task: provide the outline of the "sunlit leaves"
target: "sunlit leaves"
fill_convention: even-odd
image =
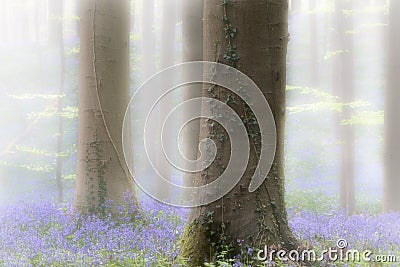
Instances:
[[[51,107],[51,108],[38,112],[32,112],[28,114],[28,118],[31,119],[44,118],[55,117],[55,116],[69,119],[73,119],[78,117],[78,108],[76,107],[65,107],[62,112],[57,112],[57,111],[56,107]]]
[[[21,94],[17,95],[9,94],[8,97],[15,99],[23,100],[27,100],[27,99],[31,100],[42,99],[50,100],[53,99],[57,99],[65,96],[66,95],[50,94],[33,94],[28,93],[24,94]]]
[[[349,50],[336,50],[334,51],[327,51],[324,57],[324,60],[327,60],[337,56],[340,55],[349,53]]]
[[[27,153],[32,154],[44,156],[54,156],[54,153],[41,149],[36,148],[27,146],[23,146],[17,145],[16,144],[15,149],[18,151]]]
[[[78,46],[76,47],[74,47],[66,51],[66,55],[75,55],[80,53],[80,47]]]
[[[51,164],[47,164],[40,162],[35,162],[27,164],[21,164],[9,162],[0,162],[0,165],[14,167],[22,168],[23,169],[34,172],[41,172],[50,173],[54,171],[54,166]]]
[[[310,104],[306,104],[298,105],[292,107],[288,107],[287,110],[290,114],[294,114],[304,112],[310,111],[313,112],[317,112],[323,110],[328,110],[340,112],[342,108],[342,104],[337,102],[322,101],[324,102],[319,102]]]
[[[309,104],[303,104],[290,107],[287,108],[290,114],[294,114],[304,112],[317,112],[325,110],[333,111],[338,112],[342,112],[344,106],[345,107],[349,107],[353,109],[354,109],[362,107],[367,107],[370,105],[368,102],[362,101],[357,101],[346,103],[337,102],[331,101],[319,101],[321,102],[317,102]]]
[[[364,111],[357,114],[353,115],[351,119],[342,121],[342,125],[383,125],[384,123],[384,112],[383,110],[379,110],[377,111]]]
[[[16,145],[15,148],[17,151],[26,153],[36,155],[51,157],[58,157],[67,158],[71,156],[76,153],[77,153],[77,148],[75,144],[74,144],[66,150],[60,153],[56,153],[52,152],[46,150],[28,146]]]
[[[320,100],[329,101],[335,101],[339,99],[338,97],[325,92],[323,90],[315,88],[298,86],[289,86],[289,84],[286,88],[287,91],[294,91],[304,95],[306,95],[308,94],[320,99]]]
[[[63,180],[67,181],[71,180],[75,180],[76,178],[76,173],[70,173],[72,174],[68,174],[63,177]]]
[[[312,112],[331,111],[339,113],[342,112],[344,107],[348,107],[354,111],[350,119],[343,120],[341,125],[382,125],[384,118],[384,111],[382,110],[375,111],[367,110],[365,109],[371,109],[372,105],[368,102],[360,100],[346,103],[340,102],[340,98],[325,92],[320,89],[307,87],[295,86],[287,86],[287,92],[293,91],[303,95],[309,95],[313,101],[311,103],[299,104],[291,107],[287,107],[288,114],[296,114],[304,112]]]

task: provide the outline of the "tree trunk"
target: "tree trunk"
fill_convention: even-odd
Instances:
[[[347,17],[343,14],[343,10],[353,7],[347,5],[347,0],[341,0],[336,2],[336,20],[338,39],[338,47],[342,52],[338,57],[337,67],[335,80],[337,81],[336,87],[337,93],[342,103],[349,103],[354,101],[354,90],[353,43],[351,34],[345,32],[352,29],[353,25],[353,17]],[[356,204],[355,195],[354,166],[354,125],[341,125],[342,120],[348,120],[352,117],[353,109],[346,104],[337,119],[338,131],[338,136],[340,144],[340,197],[340,206],[348,214],[354,214]]]
[[[102,210],[106,201],[111,200],[116,204],[121,204],[125,193],[134,194],[133,180],[125,164],[122,147],[122,128],[125,111],[128,105],[129,97],[129,49],[130,1],[83,0],[80,2],[81,28],[80,70],[79,79],[79,126],[78,163],[75,202],[75,207],[82,212],[98,212]]]
[[[62,34],[59,30],[59,25],[62,21],[63,0],[52,0],[48,2],[48,39],[50,44],[58,47],[60,38],[62,38]]]
[[[57,21],[58,28],[59,34],[56,35],[60,38],[58,41],[59,45],[60,61],[60,67],[61,65],[60,73],[59,96],[57,106],[57,113],[59,114],[58,127],[57,139],[56,162],[56,176],[58,195],[58,201],[61,203],[63,200],[62,167],[63,161],[62,163],[63,141],[63,118],[61,115],[63,108],[62,95],[64,94],[65,66],[64,48],[63,31],[63,21]],[[61,7],[59,16],[61,16],[63,11],[63,0],[61,0],[60,3]]]
[[[309,10],[313,12],[309,16],[309,18],[310,46],[309,45],[310,50],[311,66],[310,68],[311,72],[310,79],[311,83],[311,87],[318,88],[319,86],[319,51],[320,45],[319,47],[318,28],[318,11],[317,13],[318,6],[318,2],[315,0],[310,0],[310,5]]]
[[[300,12],[302,11],[302,0],[291,0],[290,11],[291,13]]]
[[[41,5],[40,0],[35,0],[34,15],[35,39],[36,43],[39,44],[40,42],[40,11]]]
[[[204,59],[208,61],[218,61],[235,66],[250,77],[261,89],[273,112],[276,123],[277,137],[277,147],[273,167],[262,185],[253,194],[248,191],[250,180],[258,163],[259,139],[259,128],[246,123],[250,142],[250,156],[247,168],[240,182],[226,196],[210,204],[193,210],[190,225],[186,228],[182,241],[182,255],[190,259],[190,266],[200,266],[205,260],[212,260],[221,247],[232,245],[231,257],[241,252],[237,240],[242,240],[241,248],[248,246],[261,249],[266,245],[289,248],[295,248],[296,242],[288,226],[284,197],[284,139],[285,117],[286,58],[288,37],[288,1],[256,0],[252,1],[238,0],[224,5],[222,0],[204,0]],[[218,155],[212,165],[198,177],[199,183],[204,184],[218,177],[229,159],[230,151],[230,143],[218,137],[225,132],[221,127],[210,124],[200,126],[200,138],[211,138],[217,145]],[[203,90],[203,97],[212,97],[224,102],[233,96],[225,89],[218,87],[211,91],[207,84]],[[249,107],[243,103],[231,105],[242,119],[249,122],[254,114],[249,112]],[[230,24],[231,30],[237,29],[237,34],[227,38],[224,29]],[[234,49],[241,59],[238,59],[228,48]]]
[[[390,1],[389,29],[388,36],[388,80],[385,95],[385,100],[384,153],[384,169],[383,198],[383,212],[400,211],[400,195],[398,191],[400,188],[400,143],[399,139],[400,133],[400,123],[399,119],[400,113],[400,107],[397,102],[400,97],[400,89],[399,91],[400,79],[399,73],[400,67],[400,55],[398,51],[400,43],[400,32],[398,28],[399,23],[400,5],[400,1]]]
[[[143,12],[142,26],[143,50],[142,54],[143,80],[145,80],[155,73],[156,68],[155,67],[155,44],[154,21],[154,0],[143,0]]]
[[[176,0],[162,1],[162,21],[161,54],[161,59],[160,64],[161,70],[174,65],[175,57],[176,11],[177,11]],[[174,104],[175,94],[171,92],[163,98],[160,104],[159,121],[158,126],[162,128],[162,122],[164,122],[171,108]],[[157,167],[164,170],[163,173],[167,176],[166,179],[170,180],[172,173],[172,166],[163,164],[167,162],[161,159],[165,157],[161,145],[157,147],[158,152]],[[159,190],[160,194],[165,200],[170,192],[158,184],[156,185]],[[166,132],[166,141],[171,142],[175,138],[170,132]],[[163,86],[168,81],[162,81],[159,86]],[[157,140],[159,140],[158,136]]]
[[[192,0],[190,1],[183,1],[182,14],[182,43],[183,47],[182,56],[182,62],[203,61],[203,0]],[[200,126],[199,120],[194,120],[187,124],[183,130],[184,146],[184,153],[185,157],[191,160],[196,160],[198,155],[198,150]],[[201,97],[202,93],[202,84],[192,84],[183,88],[183,100],[186,101],[193,98]],[[192,185],[193,176],[190,172],[184,175],[184,184],[188,186]],[[194,73],[184,73],[185,76],[190,77],[191,80],[200,80],[193,77]],[[191,110],[187,110],[188,114],[192,109],[201,110],[201,106],[192,105],[194,106],[189,107]]]
[[[8,6],[6,1],[0,1],[0,22],[2,26],[0,29],[0,40],[4,41],[8,41]]]

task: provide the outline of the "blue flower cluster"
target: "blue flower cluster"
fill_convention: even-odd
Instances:
[[[341,212],[335,212],[331,214],[324,214],[304,211],[291,216],[289,222],[292,229],[299,239],[306,243],[312,243],[314,247],[318,247],[325,248],[329,244],[333,245],[339,239],[345,239],[348,243],[350,249],[365,250],[370,250],[375,253],[382,252],[393,252],[399,254],[400,250],[400,213],[370,215],[360,214],[351,216],[347,216]]]
[[[22,202],[0,207],[0,266],[154,266],[184,266],[179,259],[179,239],[186,222],[183,218],[187,217],[188,210],[166,206],[150,199],[141,202],[141,213],[136,209],[131,199],[127,199],[126,204],[117,209],[117,216],[111,214],[102,217],[94,216],[81,216],[73,212],[71,206],[59,206],[47,201],[32,203]],[[361,215],[347,216],[339,212],[330,214],[326,214],[305,211],[301,212],[290,212],[289,221],[294,233],[303,244],[311,244],[315,248],[325,248],[334,245],[338,239],[346,239],[352,249],[365,250],[370,250],[376,253],[400,253],[400,213],[395,213],[383,215]],[[248,266],[249,260],[237,258],[227,261],[234,266]],[[247,254],[252,255],[254,251],[250,248],[246,248]]]
[[[147,201],[141,204],[142,212],[137,212],[133,205],[126,204],[118,209],[118,216],[109,215],[104,217],[90,216],[81,216],[72,212],[71,207],[63,207],[45,202],[33,203],[19,203],[0,208],[0,266],[97,266],[117,264],[133,266],[146,266],[152,262],[173,261],[179,253],[177,243],[185,224],[179,218],[183,211],[162,205],[154,201]]]

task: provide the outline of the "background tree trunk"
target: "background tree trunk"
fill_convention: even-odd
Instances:
[[[182,43],[183,47],[182,56],[182,62],[200,61],[203,60],[203,0],[196,0],[186,1],[184,0],[182,10]],[[200,125],[199,119],[187,124],[183,130],[184,146],[184,151],[185,157],[191,160],[197,159],[199,139]],[[194,98],[201,97],[202,93],[202,84],[194,84],[189,86],[184,86],[183,97],[184,101]],[[184,175],[184,184],[188,186],[192,185],[193,176],[190,172]],[[193,73],[185,73],[183,74],[192,79],[196,79]],[[190,109],[200,110],[202,106],[191,106]]]
[[[302,8],[302,0],[291,0],[291,8],[290,12],[292,13],[297,12],[301,12]]]
[[[352,34],[347,31],[352,31],[353,25],[353,17],[343,14],[344,10],[353,8],[346,0],[336,1],[336,20],[338,40],[338,49],[342,51],[338,58],[335,79],[337,83],[335,87],[337,91],[336,94],[340,99],[342,103],[349,103],[354,101],[354,85],[353,42]],[[351,119],[353,111],[350,106],[345,105],[337,119],[338,131],[338,137],[340,144],[340,158],[339,162],[340,166],[340,207],[345,210],[347,214],[354,214],[356,203],[355,197],[354,164],[354,125],[342,125],[342,121]]]
[[[7,1],[0,1],[0,22],[2,26],[1,25],[0,32],[0,40],[4,41],[8,41],[8,5]]]
[[[310,79],[311,83],[311,87],[318,88],[319,86],[319,48],[319,44],[320,40],[318,34],[318,27],[319,23],[321,23],[318,19],[318,2],[315,0],[310,0],[309,3],[310,4],[309,9],[312,13],[309,16],[309,22],[310,44],[310,52],[311,64],[310,68],[311,72]]]
[[[62,21],[63,0],[50,0],[52,1],[48,1],[48,39],[50,44],[58,47],[60,38],[62,38],[62,34],[59,29],[59,26]]]
[[[399,74],[400,70],[400,55],[398,52],[400,45],[400,33],[398,26],[400,21],[399,17],[400,13],[400,1],[390,1],[389,29],[388,36],[389,43],[388,46],[388,80],[385,95],[385,116],[384,155],[384,167],[383,200],[383,212],[400,211],[400,193],[398,192],[400,188],[400,143],[399,139],[400,135],[400,122],[399,118],[400,114],[400,106],[397,102],[400,98],[400,92],[399,88],[400,84],[400,78]]]
[[[161,49],[161,59],[160,64],[161,70],[174,65],[175,57],[176,18],[177,4],[176,0],[171,0],[167,1],[162,1],[162,10]],[[166,116],[169,112],[171,107],[174,106],[175,95],[173,91],[164,97],[160,104],[159,121],[159,127],[162,127],[162,122],[166,121]],[[165,161],[161,159],[158,159],[158,168],[164,169],[164,173],[168,175],[167,179],[171,180],[172,170],[171,166],[162,166]],[[165,188],[163,188],[159,185],[157,187],[160,191],[160,195],[164,195],[163,199],[166,199],[169,193]],[[166,132],[167,142],[176,142],[172,138],[177,138],[173,136],[172,137],[171,133]],[[163,158],[164,156],[162,146],[158,146],[158,157]],[[168,82],[166,81],[159,85],[162,86]]]
[[[242,179],[233,190],[221,199],[208,205],[193,210],[191,222],[185,231],[182,241],[182,255],[191,259],[190,266],[198,266],[211,257],[224,245],[232,245],[234,248],[231,256],[241,252],[237,240],[243,240],[241,247],[250,246],[256,248],[261,248],[265,245],[274,245],[278,247],[294,248],[295,240],[288,226],[284,200],[284,139],[285,117],[286,58],[288,37],[288,1],[255,0],[251,1],[239,0],[223,6],[222,1],[214,0],[204,0],[204,60],[224,62],[233,65],[237,64],[238,69],[248,75],[260,87],[272,110],[276,121],[277,135],[277,149],[272,169],[264,183],[259,189],[252,193],[248,191],[250,180],[258,161],[256,152],[259,148],[257,141],[249,137],[251,143],[249,164]],[[218,177],[229,159],[230,149],[229,141],[221,141],[217,136],[225,133],[222,128],[207,124],[199,128],[201,139],[208,137],[214,140],[218,149],[218,155],[214,163],[198,178],[200,183],[204,184]],[[214,97],[223,102],[232,96],[224,88],[217,88],[211,93],[207,84],[203,90],[203,97]],[[233,28],[237,28],[237,37],[225,39],[223,17],[225,12]],[[226,49],[229,44],[237,47],[237,52],[240,57],[239,62],[225,61]],[[231,104],[237,113],[245,120],[250,114],[247,107],[242,103],[237,105]],[[255,130],[255,136],[259,136],[258,126]]]
[[[63,29],[64,29],[62,20],[52,22],[57,23],[59,34],[56,35],[59,37],[58,44],[59,42],[59,51],[60,65],[61,67],[60,72],[60,76],[59,93],[60,97],[58,99],[57,108],[57,112],[59,117],[58,124],[57,142],[56,157],[56,176],[58,195],[58,201],[61,202],[63,201],[62,164],[63,164],[62,160],[63,144],[63,118],[61,115],[63,108],[63,97],[64,91],[65,69],[64,42],[63,35]],[[58,17],[63,17],[63,0],[60,1],[61,8],[57,10],[61,13],[56,16]]]
[[[143,56],[142,60],[143,76],[143,80],[145,80],[155,73],[156,70],[155,65],[155,44],[154,21],[154,0],[143,0],[143,15],[142,26],[143,50],[142,54]]]
[[[117,1],[99,0],[82,0],[80,4],[81,26],[80,72],[79,77],[79,123],[78,166],[75,199],[75,207],[79,210],[85,212],[100,212],[107,200],[113,200],[115,204],[121,203],[125,192],[134,194],[133,183],[123,157],[122,144],[122,125],[125,112],[129,99],[129,49],[130,1],[126,0]]]

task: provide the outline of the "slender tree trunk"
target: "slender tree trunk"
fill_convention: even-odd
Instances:
[[[50,0],[52,1],[48,1],[48,33],[48,39],[50,44],[58,47],[60,38],[62,38],[62,33],[60,33],[59,29],[59,25],[62,20],[63,1],[61,0]]]
[[[154,21],[154,0],[143,0],[143,12],[142,16],[143,16],[142,22],[143,54],[142,62],[143,74],[143,80],[145,80],[155,73],[156,70],[155,65],[155,44]]]
[[[318,15],[317,10],[318,6],[316,0],[310,0],[310,5],[309,9],[313,11],[312,12],[309,16],[310,16],[309,22],[310,40],[310,44],[309,49],[310,47],[311,63],[311,69],[310,67],[311,73],[310,77],[311,83],[311,87],[317,88],[319,85],[319,60],[318,56],[319,52],[320,45],[319,47],[318,28]]]
[[[58,195],[58,201],[61,202],[63,201],[62,167],[63,163],[62,161],[63,143],[63,118],[61,115],[63,108],[62,95],[64,94],[65,66],[64,48],[63,31],[63,24],[62,20],[57,22],[60,34],[56,35],[60,38],[58,41],[59,42],[60,60],[61,66],[60,73],[59,96],[57,106],[57,113],[59,114],[58,127],[57,141],[56,168],[56,176]],[[62,16],[63,8],[63,1],[61,0],[60,3],[61,7],[59,16]]]
[[[400,13],[400,1],[391,0],[390,3],[389,28],[388,35],[388,77],[385,95],[385,104],[384,149],[384,172],[383,195],[383,212],[400,211],[400,195],[399,191],[400,187],[400,143],[399,139],[400,133],[400,122],[399,118],[400,114],[400,106],[397,102],[400,98],[400,92],[399,88],[400,82],[400,78],[399,74],[400,68],[400,55],[398,51],[400,44],[400,33],[398,26],[400,21],[399,17]]]
[[[40,15],[41,1],[39,0],[35,0],[34,15],[35,34],[35,40],[38,45],[40,42]]]
[[[154,25],[155,21],[154,12],[155,4],[154,0],[142,0],[142,48],[141,71],[142,71],[141,75],[142,81],[144,81],[154,75],[156,71],[156,60],[155,56],[156,46],[155,32]],[[144,174],[139,175],[148,175],[148,170],[153,167],[146,164],[142,167]],[[144,97],[143,101],[149,101],[150,95],[154,92],[148,92]],[[158,140],[155,133],[149,133],[149,137],[154,140]],[[157,125],[158,121],[153,119],[150,123]],[[157,141],[155,141],[158,148],[162,145]],[[156,127],[155,125],[151,127]]]
[[[134,194],[133,182],[124,160],[122,146],[122,128],[125,111],[128,105],[129,97],[129,49],[130,1],[126,0],[117,1],[99,0],[80,0],[81,30],[80,68],[79,81],[79,126],[78,163],[75,202],[75,207],[82,212],[100,212],[107,201],[112,200],[115,204],[119,204],[123,201],[124,193]]]
[[[183,62],[199,61],[203,60],[203,0],[196,0],[186,1],[184,0],[182,8],[182,42],[183,46],[182,57]],[[198,151],[200,124],[198,119],[187,124],[183,130],[184,146],[184,151],[185,157],[191,160],[197,159]],[[183,97],[184,101],[194,98],[201,97],[202,93],[202,84],[194,84],[189,86],[184,86]],[[188,186],[192,185],[193,176],[190,172],[184,175],[184,184]],[[200,80],[193,77],[194,73],[183,73],[188,77],[194,80]],[[194,106],[196,105],[187,108],[200,110],[202,106]],[[186,111],[190,113],[190,110]]]
[[[168,1],[163,1],[162,4],[163,13],[162,16],[162,33],[161,64],[161,69],[166,68],[174,64],[175,58],[175,44],[176,14],[177,8],[176,4],[176,0],[172,0]]]
[[[301,12],[302,8],[302,0],[291,0],[291,8],[290,12],[292,13],[297,12]]]
[[[335,86],[339,97],[343,103],[349,103],[354,101],[354,77],[353,50],[352,35],[345,32],[352,29],[353,25],[353,17],[346,17],[343,13],[344,10],[352,7],[348,5],[346,0],[341,0],[336,2],[336,20],[338,39],[338,47],[342,52],[338,57],[336,75],[335,79],[337,83]],[[349,120],[352,116],[353,109],[347,105],[343,106],[341,114],[337,118],[338,132],[338,136],[340,144],[340,194],[340,207],[345,210],[348,215],[354,213],[356,204],[355,195],[354,166],[354,125],[342,125],[342,120]]]
[[[246,171],[240,182],[225,196],[221,199],[208,205],[193,210],[190,223],[186,229],[182,241],[182,255],[190,259],[189,266],[200,266],[206,260],[212,260],[221,247],[227,245],[233,245],[232,256],[241,252],[237,240],[243,240],[241,247],[250,246],[254,248],[262,248],[266,245],[289,248],[294,248],[296,242],[288,226],[284,200],[284,143],[285,113],[286,59],[288,36],[288,1],[257,0],[251,1],[239,0],[223,5],[223,0],[204,0],[204,59],[210,61],[216,61],[228,63],[248,75],[261,89],[273,112],[276,123],[277,135],[277,148],[273,166],[267,178],[260,188],[251,194],[248,190],[251,178],[258,162],[259,138],[259,129],[247,124],[248,132],[254,131],[255,135],[249,137],[251,145],[250,150],[250,157]],[[230,143],[219,138],[220,134],[224,134],[224,130],[220,127],[212,124],[206,124],[200,128],[200,138],[210,138],[215,142],[218,149],[218,155],[212,165],[198,177],[199,183],[204,184],[218,177],[229,159],[230,151]],[[203,97],[213,97],[223,102],[232,97],[225,89],[218,87],[211,91],[206,84],[203,93]],[[249,109],[244,103],[231,105],[244,120],[251,119]],[[237,28],[237,36],[226,38],[224,18],[225,12],[232,29]],[[235,49],[241,60],[232,59],[232,53],[226,50],[229,46]]]
[[[160,66],[162,70],[173,65],[175,60],[175,54],[176,10],[177,12],[176,0],[171,0],[167,1],[162,1],[162,16],[161,59]],[[166,121],[166,117],[171,110],[174,105],[174,98],[175,94],[172,92],[164,97],[160,104],[159,121],[159,127],[162,127],[162,122]],[[162,150],[162,146],[158,146],[158,156],[159,158],[157,162],[159,168],[164,169],[164,173],[169,177],[164,177],[170,180],[172,173],[172,166],[159,166],[165,162],[163,159],[164,155]],[[163,188],[158,184],[157,187],[162,195],[166,198],[170,192],[167,192],[165,188]],[[174,142],[172,134],[166,131],[167,142]],[[160,86],[167,83],[165,80]]]
[[[5,1],[0,1],[0,22],[2,26],[0,28],[0,40],[8,40],[8,9],[7,2]]]

